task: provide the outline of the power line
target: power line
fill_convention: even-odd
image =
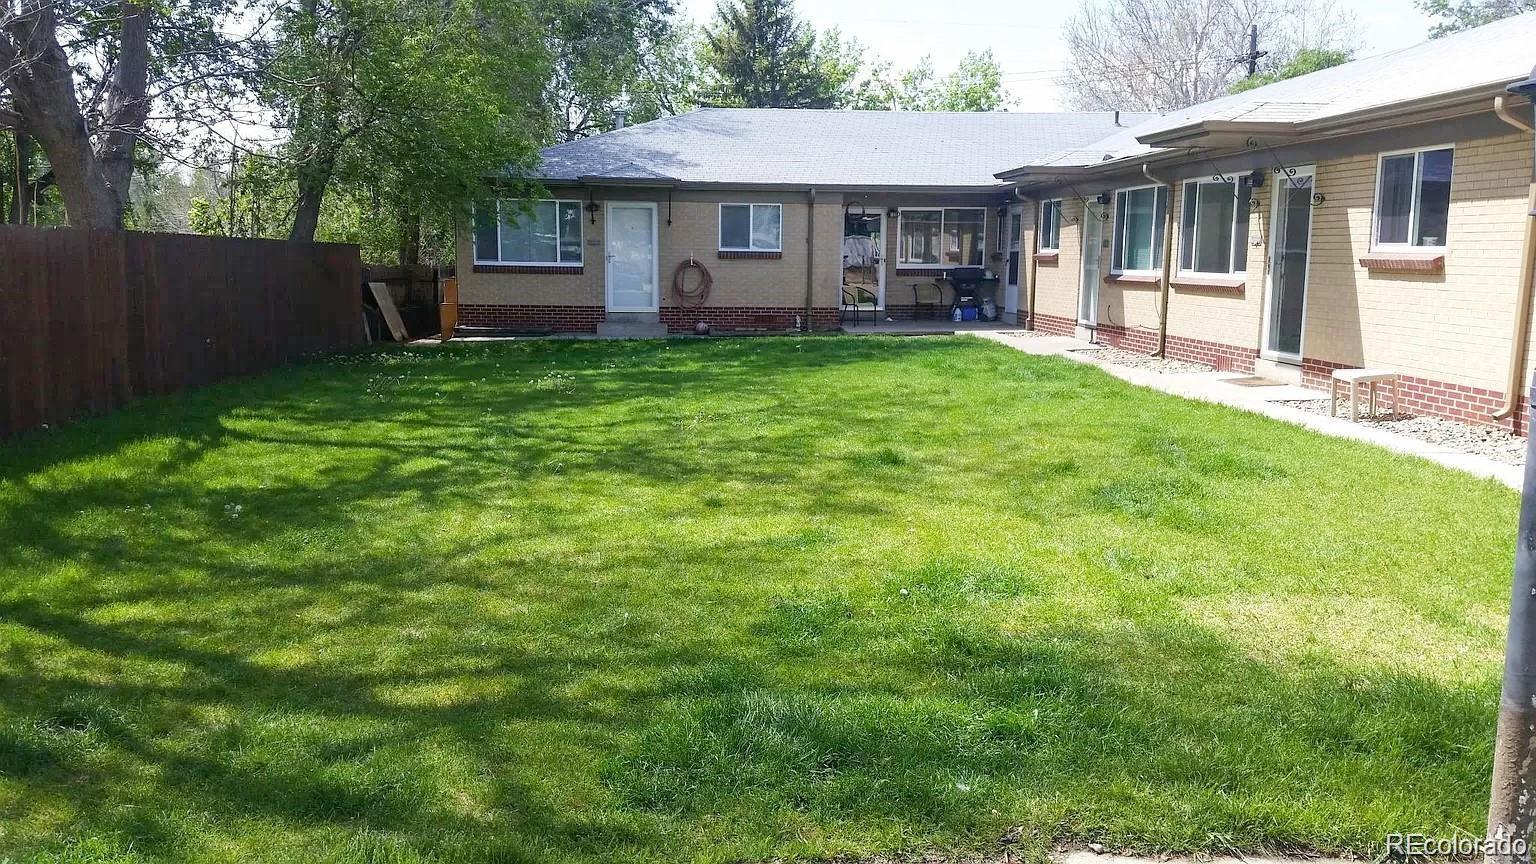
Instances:
[[[1111,75],[1120,75],[1140,72],[1171,71],[1207,64],[1218,64],[1228,65],[1237,61],[1230,57],[1207,57],[1182,60],[1172,60],[1118,65],[1106,71]],[[1006,72],[1000,76],[1002,80],[1009,81],[1033,79],[1043,80],[1050,77],[1076,71],[1081,67],[1059,67],[1059,68]]]

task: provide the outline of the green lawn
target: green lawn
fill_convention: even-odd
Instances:
[[[1033,853],[1055,840],[1096,840],[1140,850],[1364,850],[1389,831],[1479,832],[1484,816],[1517,496],[1492,483],[1244,414],[1131,388],[1088,366],[1023,355],[976,339],[823,338],[650,343],[525,343],[363,353],[221,385],[0,447],[0,861],[751,861],[927,849],[988,850],[1014,824]]]

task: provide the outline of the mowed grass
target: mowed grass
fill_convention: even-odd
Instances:
[[[0,447],[0,859],[89,862],[750,861],[936,849],[986,851],[1017,824],[1028,856],[1056,841],[1095,840],[1143,851],[1366,851],[1389,831],[1478,832],[1484,817],[1517,497],[1492,483],[1244,414],[1131,388],[1088,366],[1030,357],[976,339],[782,338],[654,343],[525,343],[368,352],[211,387]]]

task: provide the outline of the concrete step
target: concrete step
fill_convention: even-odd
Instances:
[[[597,332],[599,336],[611,338],[659,338],[667,336],[667,328],[659,319],[658,313],[609,313],[603,323],[598,326]]]

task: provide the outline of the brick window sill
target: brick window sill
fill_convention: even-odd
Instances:
[[[1056,264],[1059,260],[1059,251],[1055,252],[1041,252],[1033,254],[1033,260],[1039,263],[1046,264]]]
[[[777,260],[782,258],[782,251],[720,250],[717,250],[717,258],[723,260]]]
[[[514,265],[474,264],[472,269],[475,274],[532,274],[555,275],[582,275],[584,271],[584,266],[530,265]]]
[[[1376,252],[1362,256],[1359,260],[1359,265],[1373,272],[1419,274],[1443,274],[1445,257],[1444,252]]]
[[[1172,280],[1172,285],[1176,288],[1190,290],[1237,294],[1245,294],[1246,286],[1246,276],[1190,275],[1175,276]]]
[[[1104,278],[1105,284],[1118,285],[1129,287],[1155,287],[1161,284],[1161,276],[1146,274],[1112,274]]]

